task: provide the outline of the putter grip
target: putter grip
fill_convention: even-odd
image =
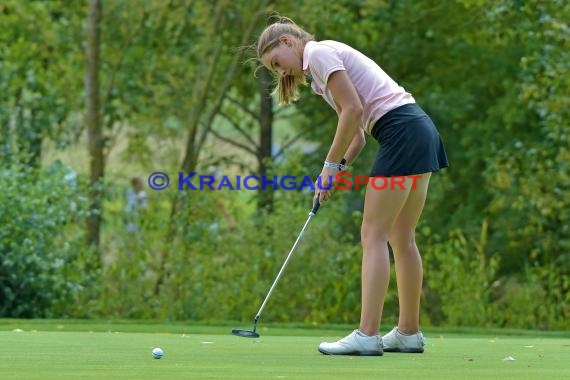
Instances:
[[[313,206],[311,212],[312,214],[316,214],[320,206],[319,198],[318,197],[314,199]]]

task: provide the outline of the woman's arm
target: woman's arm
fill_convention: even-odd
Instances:
[[[332,162],[339,163],[347,152],[360,128],[362,111],[362,105],[355,89],[346,72],[342,70],[332,73],[329,77],[327,85],[334,98],[339,110],[338,114],[339,118],[335,135],[329,151],[325,160]],[[344,157],[349,161],[348,157]]]
[[[358,128],[358,130],[354,136],[352,141],[345,154],[344,157],[346,161],[346,165],[349,166],[354,162],[366,144],[366,140],[364,131],[362,128]]]
[[[361,124],[362,109],[362,105],[355,89],[346,72],[347,71],[339,70],[330,75],[327,83],[327,87],[331,92],[336,103],[338,115],[338,121],[335,135],[325,161],[339,164],[342,160],[351,146],[349,154],[354,158],[359,151],[358,144],[353,142]],[[334,191],[334,188],[328,186],[336,182],[339,169],[324,166],[320,175],[322,188],[316,188],[316,194],[321,202],[327,201]]]

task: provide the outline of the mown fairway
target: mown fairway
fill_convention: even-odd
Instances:
[[[332,327],[327,329],[272,327],[263,327],[259,330],[262,336],[256,339],[240,338],[230,334],[231,327],[122,323],[23,321],[2,320],[0,324],[0,348],[3,359],[0,363],[0,379],[7,379],[264,379],[502,379],[567,379],[570,373],[570,339],[561,334],[522,333],[518,335],[508,332],[447,333],[440,331],[426,331],[427,345],[425,354],[386,354],[382,357],[334,357],[321,355],[316,348],[323,339],[337,339],[344,331]],[[164,359],[156,360],[151,357],[152,347],[161,347],[165,352]]]

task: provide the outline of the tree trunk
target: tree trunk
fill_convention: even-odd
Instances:
[[[104,141],[100,114],[99,95],[99,79],[98,75],[100,60],[100,41],[102,10],[102,0],[89,0],[88,7],[88,21],[86,55],[86,75],[85,79],[86,101],[86,121],[88,133],[90,168],[89,214],[87,218],[87,240],[89,244],[98,248],[100,243],[100,231],[102,215],[102,200],[101,181],[104,175],[104,164],[103,155]]]
[[[259,70],[259,79],[258,83],[260,96],[260,143],[258,153],[259,176],[268,176],[269,169],[271,165],[272,151],[272,137],[273,115],[273,100],[271,95],[273,82],[271,73],[264,67]],[[273,208],[273,204],[274,186],[267,186],[266,189],[260,188],[258,195],[258,210],[265,210],[271,212]]]

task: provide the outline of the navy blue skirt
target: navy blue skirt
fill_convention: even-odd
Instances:
[[[448,161],[442,140],[432,120],[416,103],[404,105],[388,112],[377,121],[372,129],[371,135],[380,143],[380,148],[376,157],[370,176],[383,176],[387,177],[399,175],[404,176],[438,171],[449,166]]]

